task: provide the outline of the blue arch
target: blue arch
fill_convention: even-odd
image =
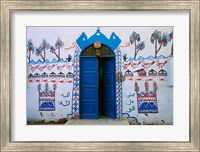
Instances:
[[[81,49],[80,55],[88,46],[95,44],[94,43],[98,41],[110,48],[113,52],[114,54],[114,50],[118,47],[121,42],[121,40],[114,32],[111,34],[109,40],[98,28],[95,33],[90,37],[88,38],[86,34],[83,32],[76,41],[79,46]]]

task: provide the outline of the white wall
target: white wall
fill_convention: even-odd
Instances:
[[[169,85],[172,86],[173,79],[172,78],[173,58],[171,59],[160,59],[159,62],[167,61],[167,64],[162,68],[167,71],[168,75],[162,82],[160,79],[162,77],[154,77],[152,81],[149,81],[150,89],[152,89],[152,82],[156,81],[158,85],[158,89],[157,93],[158,97],[158,113],[138,114],[137,107],[137,102],[136,95],[127,99],[127,95],[134,93],[134,83],[137,76],[135,72],[133,80],[128,80],[128,78],[122,83],[123,93],[123,113],[129,113],[130,116],[136,117],[141,124],[144,122],[147,123],[153,123],[164,124],[163,121],[167,124],[173,124],[173,87],[169,87]],[[72,89],[73,83],[66,82],[70,79],[64,79],[63,83],[58,82],[63,79],[57,79],[57,88],[55,98],[55,103],[56,111],[39,111],[38,106],[39,106],[37,86],[40,83],[36,82],[28,82],[27,89],[27,121],[39,121],[44,120],[45,122],[52,121],[57,121],[62,118],[66,118],[71,112],[72,94]],[[27,40],[31,38],[36,48],[38,47],[43,39],[45,39],[51,44],[49,45],[54,45],[58,37],[66,44],[64,46],[61,50],[61,57],[65,60],[69,53],[73,56],[75,48],[67,49],[73,46],[72,43],[76,42],[76,40],[83,31],[89,37],[96,32],[97,27],[27,27]],[[122,41],[119,47],[120,47],[122,54],[127,54],[129,59],[134,56],[134,45],[124,47],[129,41],[129,36],[135,31],[140,34],[141,40],[145,42],[145,49],[138,53],[137,58],[141,56],[145,58],[151,55],[154,56],[154,45],[150,41],[150,37],[152,33],[156,30],[160,30],[160,31],[169,33],[174,29],[171,27],[100,27],[101,32],[105,34],[109,38],[113,31],[119,36]],[[37,73],[41,74],[44,72],[49,73],[53,72],[57,73],[61,72],[56,67],[64,65],[66,66],[61,71],[66,74],[70,71],[67,69],[66,63],[50,63],[50,67],[54,64],[56,65],[50,72],[45,68],[42,72],[38,69],[32,72],[30,65],[34,67],[38,65],[43,66],[48,64],[28,64],[28,74],[32,73],[33,74]],[[172,42],[169,42],[166,47],[162,47],[157,56],[163,55],[166,57],[170,55],[171,51],[171,46]],[[48,50],[46,52],[46,58],[50,61],[57,57]],[[132,72],[138,69],[143,68],[141,63],[135,70],[130,65],[126,70],[122,66],[123,75],[128,68]],[[156,64],[156,63],[147,69],[146,68],[147,74],[150,69],[154,69],[158,72],[160,69]],[[150,78],[146,77],[139,81],[140,90],[143,90],[144,83],[146,79]],[[41,58],[32,53],[31,59],[35,62]],[[65,106],[58,104],[61,102],[65,103],[66,100],[70,102],[69,106]],[[53,83],[50,81],[53,79],[48,79],[50,90],[52,90]],[[153,61],[157,62],[157,58],[152,60],[144,60],[145,63],[149,63]],[[40,81],[42,91],[44,88],[45,82]],[[66,95],[69,91],[70,96],[65,98],[61,96],[62,94]],[[135,101],[129,105],[129,99]],[[129,63],[122,60],[122,65]],[[129,61],[134,63],[138,63],[140,61]],[[131,112],[129,108],[135,109]],[[73,68],[70,70],[73,74]],[[72,65],[71,61],[68,65]]]

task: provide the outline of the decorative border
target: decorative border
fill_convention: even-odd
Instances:
[[[76,42],[77,42],[77,43],[83,52],[88,46],[89,46],[99,41],[100,42],[108,47],[113,51],[118,47],[121,42],[121,39],[113,32],[111,33],[113,34],[111,34],[109,39],[101,32],[99,28],[96,31],[91,37],[87,38],[86,34],[83,32],[79,37]]]
[[[80,49],[78,48],[76,48],[74,54],[74,63],[73,61],[74,67],[74,73],[73,82],[72,103],[72,117],[74,118],[78,118],[79,116],[79,93],[80,95],[79,91],[80,77],[80,68],[79,64],[80,56]]]
[[[122,60],[121,51],[118,47],[115,51],[116,61],[116,118],[119,118],[117,119],[121,118],[122,114],[122,79],[121,75],[122,71],[121,65],[122,67]]]

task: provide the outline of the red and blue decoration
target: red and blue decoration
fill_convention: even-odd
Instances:
[[[116,118],[119,118],[117,119],[121,118],[122,114],[122,78],[120,75],[116,77]],[[118,74],[122,73],[121,65],[122,61],[121,51],[118,47],[118,50],[117,48],[115,52],[116,58],[116,73]]]
[[[40,83],[38,86],[39,96],[39,111],[54,111],[55,109],[55,96],[56,84],[53,85],[53,90],[49,90],[49,87],[47,83],[45,85],[45,90],[43,91],[41,91],[41,87]]]
[[[158,113],[157,95],[157,93],[158,87],[156,82],[153,82],[153,90],[151,91],[149,91],[149,83],[146,81],[144,85],[145,89],[145,91],[143,91],[139,92],[139,87],[137,82],[135,82],[135,92],[137,92],[137,101],[138,109],[138,113]]]
[[[138,109],[138,113],[158,113],[157,97],[156,91],[151,91],[149,92],[145,92],[137,93],[137,101]]]
[[[72,117],[74,118],[78,118],[79,116],[79,84],[80,74],[79,59],[80,51],[78,47],[77,47],[74,53],[74,74],[73,85],[72,100]]]

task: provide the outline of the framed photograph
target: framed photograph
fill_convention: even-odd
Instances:
[[[193,1],[137,1],[133,0],[123,1],[22,1],[1,1],[1,92],[1,120],[1,151],[199,151],[199,63],[199,0]]]

